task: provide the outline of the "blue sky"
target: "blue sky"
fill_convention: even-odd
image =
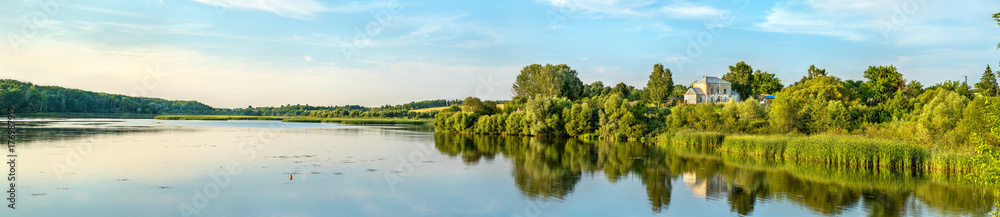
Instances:
[[[746,61],[756,69],[775,73],[786,85],[797,81],[812,64],[844,79],[863,79],[862,72],[870,65],[896,65],[906,78],[928,85],[969,75],[970,84],[978,81],[987,64],[998,69],[1000,29],[990,16],[1000,11],[1000,2],[984,0],[939,1],[917,0],[658,1],[642,0],[430,1],[420,0],[374,1],[260,0],[7,1],[0,11],[0,31],[5,41],[0,44],[0,78],[112,93],[200,101],[216,107],[271,106],[289,104],[332,105],[356,104],[372,106],[438,98],[454,99],[472,95],[488,99],[509,99],[511,82],[522,67],[534,63],[565,63],[577,70],[585,84],[599,80],[607,84],[622,82],[639,87],[644,86],[654,63],[662,63],[672,70],[675,82],[688,84],[705,75],[720,76],[738,61]]]

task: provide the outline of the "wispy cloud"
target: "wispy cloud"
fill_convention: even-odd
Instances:
[[[488,47],[506,41],[506,29],[474,22],[465,21],[468,15],[461,14],[457,15],[453,14],[439,14],[439,15],[405,17],[400,19],[397,27],[401,33],[395,38],[378,41],[373,41],[373,46],[395,46],[418,45],[439,45],[455,47],[476,48]]]
[[[988,5],[999,5],[995,2],[980,0],[976,3],[966,2],[961,5],[979,5],[974,8],[954,6],[946,2],[922,1],[901,1],[883,0],[879,1],[863,0],[845,0],[835,1],[813,0],[794,0],[777,3],[768,11],[764,21],[753,25],[759,31],[830,36],[850,41],[886,42],[899,45],[919,45],[960,43],[966,40],[955,40],[963,38],[975,40],[973,36],[980,37],[989,37],[983,31],[985,27],[977,27],[981,24],[987,24],[991,21],[988,15],[993,13]]]
[[[315,0],[193,0],[208,5],[237,10],[256,10],[270,12],[282,16],[300,19],[309,19],[315,16],[315,14],[323,12],[348,13],[362,12],[385,7],[389,3],[380,1],[349,2],[345,4],[333,6],[327,6]]]
[[[550,4],[557,7],[567,8],[571,11],[579,11],[580,13],[590,15],[595,18],[619,17],[660,18],[685,19],[715,19],[722,15],[725,11],[706,4],[699,4],[683,1],[675,1],[669,4],[663,4],[650,0],[545,0]]]
[[[665,6],[661,9],[664,15],[672,18],[683,19],[717,19],[727,11],[706,5],[700,5],[687,2],[677,2],[674,4]]]
[[[79,5],[71,5],[66,7],[71,8],[73,8],[82,10],[102,13],[115,15],[122,16],[137,18],[147,18],[145,15],[138,13],[110,9],[102,8],[91,7]]]
[[[326,10],[326,7],[322,4],[314,0],[230,0],[194,0],[200,3],[215,6],[238,10],[257,10],[271,12],[283,16],[301,19],[309,18],[316,13]]]

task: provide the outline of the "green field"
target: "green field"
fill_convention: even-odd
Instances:
[[[441,107],[437,107],[418,109],[411,110],[409,111],[416,112],[425,112],[440,111],[444,109],[446,109],[450,107],[451,106],[445,106]]]

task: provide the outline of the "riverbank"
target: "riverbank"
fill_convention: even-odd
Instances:
[[[157,116],[156,114],[145,114],[123,113],[20,113],[16,116],[26,118],[106,118],[129,119],[151,119]]]
[[[250,116],[228,115],[158,115],[152,119],[165,120],[283,120],[292,117],[270,116]]]
[[[306,117],[294,117],[282,120],[285,122],[300,122],[323,123],[331,123],[352,124],[356,125],[369,124],[403,124],[420,125],[429,124],[434,121],[431,119],[412,119],[390,118],[328,118]]]
[[[155,116],[154,119],[165,120],[279,120],[283,122],[295,122],[318,123],[335,123],[359,125],[370,124],[401,124],[422,125],[431,123],[434,120],[428,119],[412,119],[390,118],[324,118],[297,116],[296,117],[274,116],[238,116],[216,115],[162,115],[158,116]]]

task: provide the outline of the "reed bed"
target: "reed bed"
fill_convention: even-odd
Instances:
[[[930,157],[929,151],[925,148],[911,145],[901,142],[871,139],[858,136],[825,135],[802,137],[789,140],[787,144],[783,155],[785,159],[799,159],[815,161],[830,164],[843,164],[867,167],[875,166],[897,168],[922,168]]]
[[[822,164],[833,164],[848,165],[866,168],[872,167],[891,168],[902,168],[928,170],[947,175],[956,174],[968,174],[980,170],[975,163],[976,155],[961,153],[932,153],[926,148],[901,142],[866,138],[861,136],[831,135],[827,134],[812,136],[772,135],[746,135],[726,136],[717,150],[721,152],[779,160],[797,160],[818,162]]]
[[[684,145],[693,145],[714,146],[718,146],[722,144],[725,139],[726,135],[723,133],[717,132],[695,131],[680,131],[675,134],[671,139],[673,142]]]
[[[727,136],[718,150],[724,152],[737,153],[746,155],[759,156],[773,158],[779,158],[783,157],[788,141],[794,137],[786,136],[771,136],[749,135],[742,135],[738,136]]]
[[[931,170],[948,174],[968,174],[979,170],[978,165],[975,164],[976,155],[966,154],[944,153],[937,154],[933,154],[929,159],[926,166],[928,170]]]

